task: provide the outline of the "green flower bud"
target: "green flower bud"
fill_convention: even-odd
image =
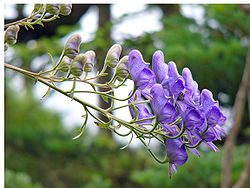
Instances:
[[[4,51],[7,51],[9,46],[8,43],[4,43]]]
[[[70,68],[70,73],[75,76],[81,76],[83,72],[83,66],[86,61],[86,58],[84,54],[80,54],[76,56],[71,63]]]
[[[59,13],[59,4],[46,4],[46,12],[51,14],[54,15],[58,15]]]
[[[119,59],[122,49],[121,45],[117,44],[114,44],[109,50],[106,56],[105,61],[109,67],[114,68],[117,64],[119,61]]]
[[[37,12],[40,8],[40,7],[44,5],[42,4],[35,4],[34,6],[33,13]],[[43,7],[39,13],[42,13],[44,9]]]
[[[70,58],[73,59],[78,55],[80,46],[82,39],[80,35],[79,34],[75,34],[71,36],[67,41],[64,48],[64,54]]]
[[[72,4],[60,4],[59,8],[60,6],[60,12],[59,13],[66,16],[67,14],[68,16],[71,12],[72,6]]]
[[[129,71],[128,60],[128,56],[124,56],[119,62],[116,68],[116,72],[117,80],[120,81],[124,80],[125,79],[129,76]]]
[[[64,57],[58,68],[60,70],[63,72],[68,72],[70,65],[72,60],[66,56],[64,56]]]
[[[84,55],[86,58],[86,60],[84,64],[84,70],[85,72],[89,72],[93,71],[95,60],[95,52],[91,50],[89,51],[87,51]]]
[[[9,26],[6,31],[5,34],[5,42],[7,42],[8,44],[12,44],[11,45],[16,43],[17,39],[18,32],[20,28],[19,27],[18,25],[11,25],[13,26]]]

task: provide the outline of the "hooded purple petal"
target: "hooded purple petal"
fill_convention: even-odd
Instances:
[[[207,124],[208,122],[209,127],[214,126],[217,124],[222,125],[224,122],[226,118],[222,113],[218,107],[214,106],[211,108],[210,108],[206,114],[207,120]]]
[[[168,70],[169,82],[168,80],[169,84],[170,86],[171,84],[171,83],[175,82],[175,80],[179,77],[181,76],[179,74],[175,63],[171,61],[171,62],[168,63]]]
[[[156,82],[158,83],[162,83],[164,79],[168,79],[168,66],[165,62],[164,59],[164,55],[162,51],[159,50],[155,52],[153,56],[152,65],[153,72],[155,73],[156,77]]]
[[[166,138],[165,141],[165,145],[167,153],[167,157],[169,158],[169,162],[172,163],[180,165],[184,165],[188,158],[188,155],[185,146],[181,140],[180,138],[174,139],[170,139]],[[173,127],[172,126],[173,131],[177,133],[177,130]]]
[[[183,118],[184,124],[185,127],[189,129],[192,129],[193,128],[202,126],[203,122],[204,124],[204,119],[200,114],[198,110],[194,109],[190,109]]]
[[[131,76],[133,80],[136,80],[138,75],[139,75],[139,74],[143,69],[148,67],[150,65],[145,63],[141,54],[138,50],[132,50],[129,54],[129,67]]]
[[[153,110],[159,122],[167,123],[171,123],[172,122],[176,119],[177,115],[176,109],[175,109],[174,105],[168,102],[169,101],[164,94],[164,91],[162,85],[158,84],[155,84],[151,89],[151,91],[150,92],[153,98],[150,103]]]
[[[216,101],[213,99],[213,95],[212,92],[206,89],[203,89],[201,93],[200,103],[202,110],[206,113],[210,108],[210,107],[214,106],[214,105],[218,107],[218,101]]]
[[[155,82],[155,76],[153,72],[148,68],[149,64],[145,63],[141,54],[138,50],[134,50],[129,53],[129,66],[130,74],[137,87],[138,88],[143,89],[152,87]]]
[[[155,76],[153,72],[148,68],[144,68],[139,74],[138,72],[138,75],[136,79],[137,80],[134,80],[137,87],[141,89],[150,88],[154,85],[155,81]]]
[[[191,71],[187,68],[184,68],[182,74],[183,77],[185,82],[185,86],[190,89],[191,89],[192,93],[193,96],[197,91],[198,89],[198,85],[197,82],[194,81],[192,75]]]

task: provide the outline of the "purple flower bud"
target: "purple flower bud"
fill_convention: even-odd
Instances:
[[[71,59],[66,56],[64,56],[63,59],[58,68],[58,70],[61,70],[63,72],[68,72],[72,59]]]
[[[59,7],[59,12],[60,14],[65,16],[70,14],[71,13],[72,5],[73,4],[60,4]]]
[[[129,75],[128,59],[128,56],[124,56],[119,62],[117,65],[116,69],[116,73],[117,79],[118,81],[122,81],[128,77]]]
[[[59,4],[46,4],[46,12],[53,15],[58,15],[59,13]]]
[[[105,62],[108,66],[112,68],[116,67],[117,63],[118,65],[120,55],[121,55],[122,48],[121,45],[117,44],[114,44],[109,50],[107,53],[105,60]]]
[[[85,58],[86,56],[86,61],[84,63],[84,70],[85,72],[89,72],[93,71],[95,60],[95,52],[91,50],[89,51],[88,51],[85,53],[84,54]]]
[[[41,7],[42,6],[44,5],[42,4],[35,4],[34,6],[33,13],[36,13]],[[42,13],[44,9],[45,8],[42,8],[39,13]]]
[[[64,48],[64,54],[69,57],[69,58],[74,59],[74,57],[76,57],[79,52],[80,45],[82,40],[81,36],[79,34],[75,34],[71,36],[70,37],[67,41]]]
[[[4,51],[7,51],[9,46],[8,43],[4,43]]]
[[[6,42],[11,45],[15,44],[17,40],[18,33],[20,29],[18,25],[11,25],[13,26],[9,26],[5,32],[5,42]]]
[[[86,61],[86,58],[84,54],[80,54],[76,56],[71,63],[70,68],[70,73],[75,76],[79,76],[78,77],[82,75],[83,71],[83,66]]]

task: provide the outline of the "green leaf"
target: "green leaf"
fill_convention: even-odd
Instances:
[[[109,101],[107,96],[105,95],[101,95],[101,96],[106,103],[110,102]]]
[[[45,98],[50,95],[50,88],[51,90],[50,86],[47,91],[41,99],[41,100]]]
[[[51,54],[49,52],[48,55],[49,56],[52,63],[52,66],[55,67],[55,63]]]
[[[26,22],[26,25],[30,27],[30,28],[34,30],[34,27],[32,26],[33,25],[28,22]]]
[[[44,24],[40,21],[38,21],[37,24],[42,26],[43,28],[44,26]]]
[[[112,121],[112,118],[110,121],[106,123],[94,122],[96,125],[102,128],[108,128]]]
[[[89,82],[88,84],[94,89],[95,92],[96,90],[96,89],[94,85],[94,84]]]

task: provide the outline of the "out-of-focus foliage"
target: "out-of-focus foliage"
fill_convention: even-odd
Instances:
[[[30,175],[29,177],[26,173],[20,172],[15,172],[11,170],[7,169],[5,171],[5,188],[42,188],[42,186],[41,185],[36,183],[37,184],[32,183],[31,180]]]
[[[168,170],[168,165],[153,165],[153,167],[146,169],[142,171],[134,171],[131,175],[131,179],[135,182],[145,187],[153,187],[157,188],[164,187],[195,187],[199,188],[214,187],[212,188],[220,187],[221,173],[221,158],[222,152],[218,153],[210,152],[201,152],[201,156],[198,160],[193,154],[189,154],[190,158],[188,162],[183,167],[179,167],[177,174],[174,175],[171,181],[167,178],[166,178]],[[233,158],[233,175],[232,180],[234,184],[240,176],[241,171],[246,161],[247,147],[246,145],[244,146],[238,146]]]

